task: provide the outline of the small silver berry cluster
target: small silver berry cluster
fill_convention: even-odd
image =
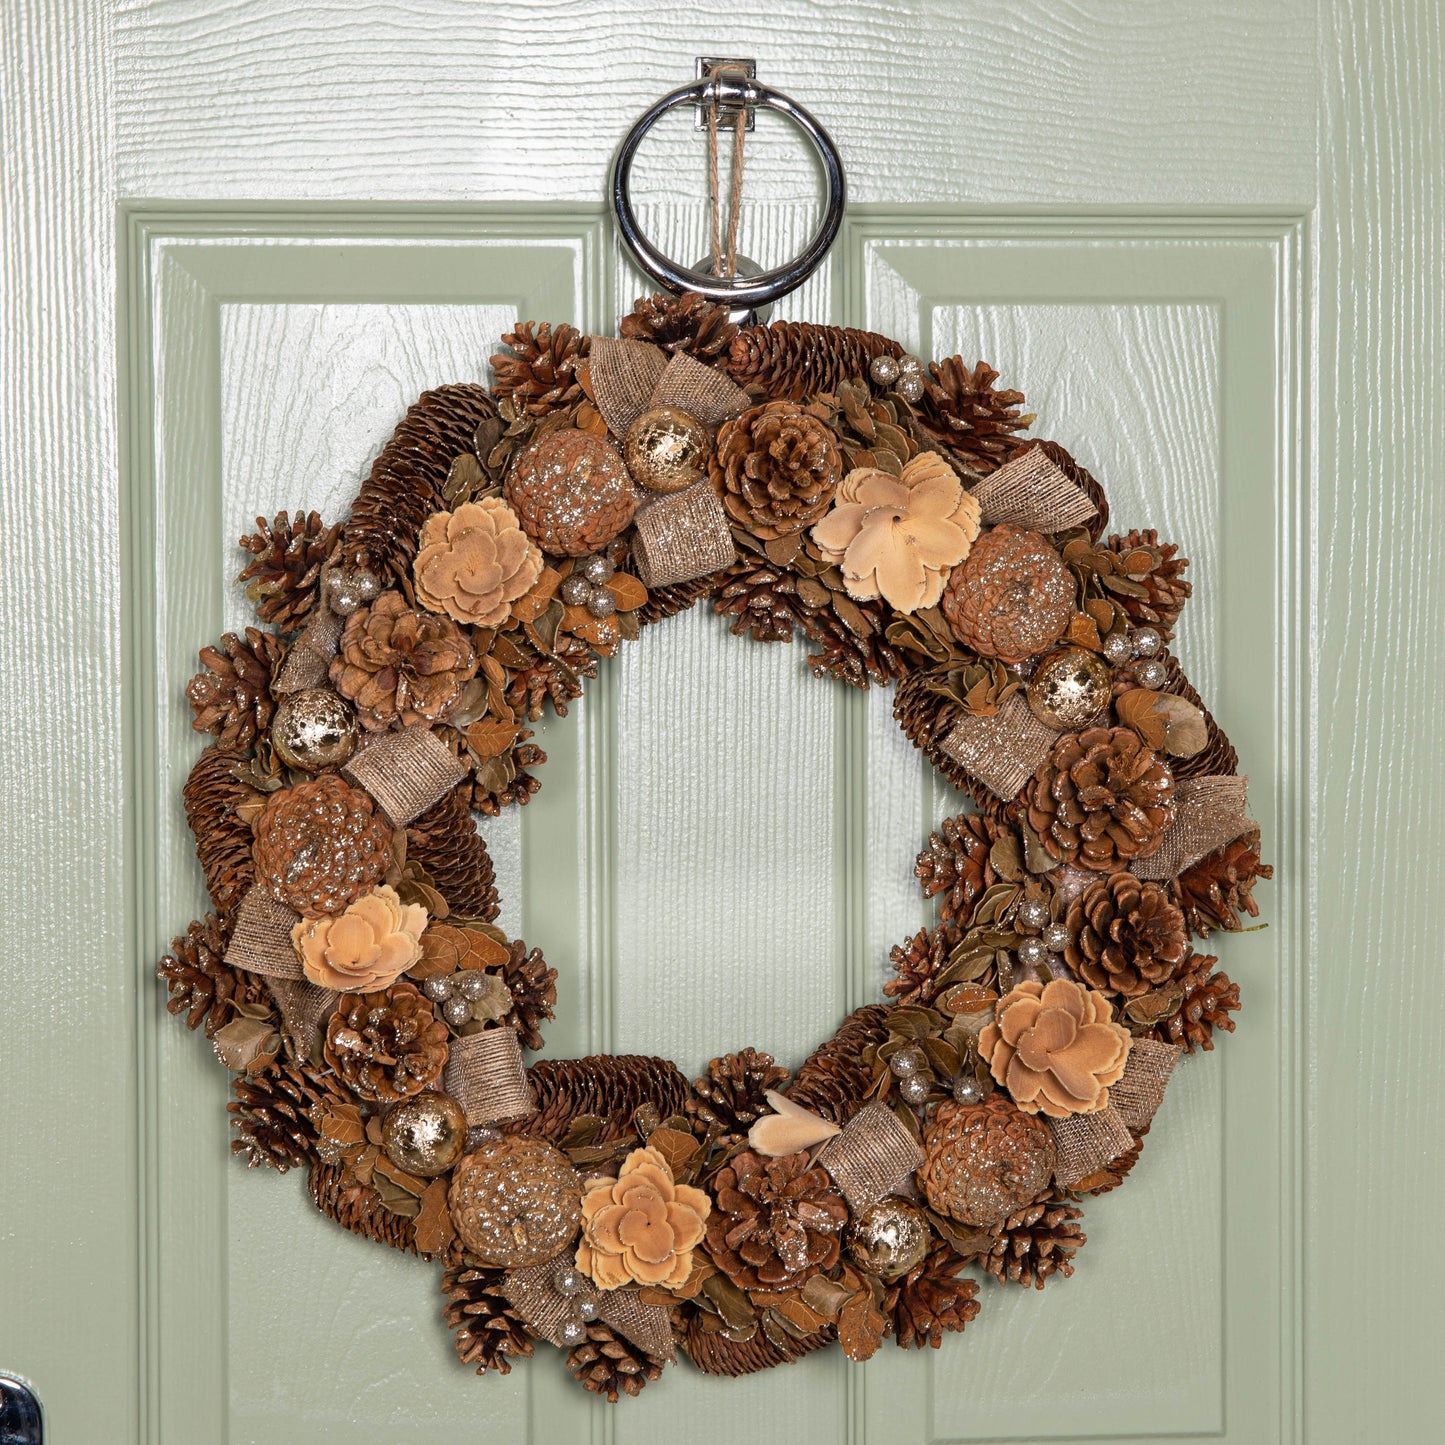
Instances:
[[[348,616],[376,599],[381,590],[379,580],[374,573],[362,568],[336,568],[325,573],[324,591],[326,602],[332,613],[338,616]]]
[[[902,399],[911,405],[917,403],[924,394],[924,379],[922,362],[916,355],[908,354],[896,358],[886,353],[873,359],[870,365],[870,376],[873,382],[881,387],[893,389]]]
[[[587,1280],[574,1265],[559,1265],[553,1276],[553,1286],[559,1294],[573,1301],[573,1315],[558,1326],[558,1342],[567,1346],[576,1345],[586,1338],[586,1324],[598,1317],[598,1304],[586,1292]]]
[[[605,556],[599,554],[582,559],[561,585],[560,592],[563,602],[572,606],[584,606],[593,617],[607,618],[616,612],[616,598],[606,585],[614,577],[615,567]]]
[[[1124,631],[1112,632],[1103,641],[1102,648],[1105,659],[1114,666],[1123,666],[1136,659],[1133,676],[1140,686],[1153,690],[1161,688],[1168,678],[1167,668],[1157,655],[1163,649],[1163,637],[1157,629],[1145,626],[1132,632]]]
[[[446,1022],[454,1028],[458,1028],[473,1020],[473,1002],[484,997],[488,990],[487,975],[480,969],[461,970],[453,975],[435,975],[422,980],[420,987],[425,997],[441,1006],[441,1013]]]
[[[1050,955],[1061,954],[1073,940],[1073,934],[1064,924],[1051,921],[1049,905],[1041,899],[1030,898],[1020,902],[1015,918],[1018,928],[1033,930],[1032,935],[1021,938],[1016,951],[1019,962],[1027,967],[1034,968],[1049,961]]]

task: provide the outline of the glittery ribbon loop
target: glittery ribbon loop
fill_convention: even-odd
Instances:
[[[283,1028],[298,1058],[309,1059],[313,1057],[322,1022],[331,1014],[340,996],[338,992],[320,987],[303,978],[295,979],[272,977],[267,979],[267,984],[282,1014]]]
[[[282,695],[327,684],[330,662],[335,658],[345,620],[331,611],[326,602],[323,576],[322,595],[305,628],[289,649],[272,685],[273,694]]]
[[[1111,1104],[1096,1113],[1048,1120],[1048,1126],[1054,1140],[1057,1159],[1054,1176],[1059,1185],[1071,1187],[1111,1162],[1133,1146],[1133,1138],[1116,1108]]]
[[[668,365],[668,358],[661,349],[649,343],[594,335],[589,341],[588,370],[591,395],[610,433],[619,440],[624,438],[633,421],[649,408],[654,391]]]
[[[940,743],[940,750],[1006,801],[1015,799],[1061,734],[1038,719],[1023,694],[1015,692],[1006,697],[991,716],[966,715],[958,719]]]
[[[1040,446],[1035,445],[987,476],[972,489],[972,495],[979,502],[982,520],[987,526],[1007,521],[1042,533],[1056,533],[1082,524],[1097,514],[1097,508],[1084,491],[1074,483]]]
[[[566,1344],[560,1332],[568,1322],[580,1319],[577,1306],[585,1299],[596,1305],[599,1319],[652,1356],[671,1362],[676,1355],[668,1313],[663,1307],[644,1304],[636,1287],[625,1287],[614,1290],[599,1290],[587,1276],[580,1276],[580,1288],[571,1294],[563,1294],[555,1287],[555,1273],[566,1261],[566,1256],[507,1272],[498,1288],[534,1332],[556,1346]]]
[[[238,904],[235,927],[225,955],[225,962],[231,967],[281,980],[301,980],[304,976],[300,960],[292,941],[291,932],[301,915],[273,897],[263,884],[255,884]]]
[[[395,826],[404,827],[458,785],[467,775],[467,768],[425,723],[417,723],[398,732],[367,736],[361,751],[341,770],[348,779],[369,792]]]
[[[722,372],[685,353],[677,353],[671,359],[655,385],[646,409],[667,406],[682,410],[710,429],[741,413],[748,405],[748,395]]]
[[[1164,833],[1159,849],[1148,858],[1136,859],[1132,868],[1137,876],[1155,881],[1173,879],[1206,855],[1258,828],[1246,813],[1247,777],[1230,775],[1213,775],[1177,780],[1174,794],[1175,820]]]
[[[517,1119],[535,1113],[536,1107],[515,1030],[501,1026],[452,1041],[443,1076],[443,1089],[462,1105],[469,1126],[486,1125]]]
[[[1124,1073],[1109,1089],[1109,1110],[1114,1111],[1129,1130],[1138,1133],[1149,1126],[1160,1104],[1174,1068],[1183,1052],[1182,1046],[1147,1038],[1135,1038],[1131,1045]]]
[[[924,1159],[923,1151],[910,1132],[888,1106],[874,1102],[859,1112],[822,1150],[817,1160],[833,1179],[856,1216],[879,1200],[905,1186]]]
[[[727,517],[710,481],[706,479],[681,492],[658,497],[644,504],[637,512],[633,551],[640,579],[650,589],[673,585],[710,574],[734,563],[737,555]]]

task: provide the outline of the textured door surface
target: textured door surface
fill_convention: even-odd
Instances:
[[[202,1444],[436,1441],[784,1442],[1381,1441],[1434,1438],[1441,1413],[1427,1392],[1441,1272],[1421,1208],[1445,1183],[1436,1151],[1445,1058],[1433,1042],[1441,841],[1438,674],[1442,335],[1442,34],[1433,4],[1279,0],[975,7],[786,0],[634,16],[617,3],[293,8],[268,0],[9,6],[3,18],[3,470],[0,474],[5,950],[0,976],[0,1366],[33,1380],[59,1442]],[[256,516],[299,507],[337,516],[410,400],[431,384],[482,377],[499,333],[518,315],[609,330],[637,292],[600,204],[609,153],[638,110],[689,74],[697,54],[757,56],[762,75],[814,109],[843,147],[854,203],[833,256],[778,314],[882,329],[926,355],[985,358],[1108,489],[1118,527],[1157,526],[1194,560],[1180,655],[1242,754],[1277,877],[1260,895],[1269,929],[1223,940],[1220,953],[1247,1000],[1239,1033],[1179,1071],[1130,1187],[1089,1205],[1077,1274],[1042,1293],[985,1288],[980,1321],[940,1350],[848,1366],[834,1350],[738,1384],[678,1369],[617,1408],[594,1403],[549,1356],[479,1381],[454,1361],[432,1269],[350,1237],[312,1212],[300,1177],[245,1171],[227,1155],[224,1073],[164,1014],[151,971],[169,936],[204,907],[178,792],[200,746],[180,693],[198,647],[246,621],[234,541]],[[508,927],[543,949],[562,977],[547,1053],[664,1052],[691,1074],[716,1053],[754,1043],[793,1064],[881,987],[888,948],[926,920],[910,863],[927,829],[958,806],[897,732],[888,698],[815,681],[800,647],[756,647],[694,610],[623,651],[567,718],[541,727],[543,792],[522,812],[488,824]],[[812,164],[766,117],[750,153],[742,249],[768,263],[797,247],[816,215]],[[643,219],[674,257],[703,254],[702,143],[679,117],[638,166]]]

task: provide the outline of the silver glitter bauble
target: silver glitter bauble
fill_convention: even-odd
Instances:
[[[891,387],[896,381],[900,373],[899,361],[893,356],[885,354],[874,358],[870,365],[870,376],[873,382],[882,387]]]
[[[612,616],[617,610],[616,598],[612,593],[604,588],[600,588],[592,593],[585,605],[588,612],[594,617],[605,618]]]
[[[682,491],[698,482],[706,473],[710,448],[709,433],[695,417],[677,407],[663,406],[644,411],[629,427],[623,445],[624,459],[634,482],[650,491],[666,494]]]
[[[1166,665],[1158,659],[1146,659],[1138,664],[1135,670],[1135,678],[1142,687],[1153,690],[1162,687],[1168,679],[1168,671]]]
[[[517,1268],[554,1259],[574,1240],[581,1222],[582,1179],[563,1153],[546,1141],[520,1136],[505,1136],[463,1157],[454,1168],[448,1199],[452,1221],[462,1243],[481,1263],[495,1267]]]
[[[484,971],[477,969],[465,969],[455,976],[455,989],[465,1000],[476,1001],[485,996],[489,989],[488,976]]]
[[[923,366],[919,356],[912,354],[905,354],[898,359],[899,372],[901,376],[916,375],[921,375],[923,371]]]
[[[1054,923],[1046,927],[1043,931],[1041,937],[1044,944],[1051,952],[1060,953],[1064,951],[1073,940],[1073,935],[1070,929],[1062,923]]]
[[[452,977],[441,975],[425,978],[420,985],[420,990],[427,999],[434,1002],[444,1002],[452,996],[454,989]]]
[[[598,586],[602,586],[611,581],[615,573],[615,567],[607,557],[599,554],[586,559],[581,568],[582,573],[588,581]]]
[[[1049,950],[1041,938],[1029,937],[1021,940],[1016,951],[1019,962],[1024,966],[1034,968],[1047,961]]]
[[[983,1092],[975,1077],[969,1074],[964,1074],[957,1079],[953,1087],[953,1098],[959,1103],[968,1105],[980,1102],[983,1097]]]
[[[1128,635],[1123,632],[1114,632],[1106,636],[1102,642],[1103,657],[1111,664],[1121,665],[1129,660],[1132,655],[1132,644]]]
[[[590,1298],[585,1298],[578,1301],[576,1308],[578,1316],[585,1322],[590,1322],[598,1318],[599,1307],[596,1301]]]
[[[903,1078],[917,1073],[926,1066],[927,1060],[922,1050],[915,1046],[910,1046],[896,1052],[889,1061],[891,1070],[896,1076]]]
[[[1140,657],[1154,657],[1163,646],[1163,637],[1154,627],[1142,627],[1132,634],[1132,647],[1135,654]]]
[[[905,372],[901,374],[894,388],[896,394],[909,404],[913,404],[919,401],[924,393],[924,382],[921,374]]]
[[[1042,929],[1049,921],[1049,907],[1043,900],[1029,898],[1020,902],[1016,915],[1017,923],[1022,927],[1034,930]]]
[[[899,1084],[899,1095],[910,1105],[920,1105],[926,1101],[931,1091],[930,1081],[924,1074],[915,1073],[902,1078]]]
[[[586,1325],[579,1319],[570,1319],[561,1323],[558,1327],[558,1339],[561,1344],[569,1346],[576,1345],[586,1338]]]
[[[363,569],[338,568],[330,571],[326,575],[325,590],[326,602],[332,612],[340,616],[348,616],[380,594],[380,584],[375,575]]]
[[[888,1196],[872,1205],[847,1228],[846,1240],[850,1255],[866,1271],[888,1280],[904,1273],[924,1259],[930,1245],[930,1227],[922,1211],[911,1202]]]
[[[421,1177],[431,1177],[445,1172],[460,1158],[466,1146],[467,1128],[465,1114],[460,1104],[448,1095],[437,1091],[425,1091],[393,1107],[386,1115],[382,1125],[382,1143],[388,1158],[400,1169]]]
[[[560,1265],[553,1275],[553,1285],[557,1292],[565,1296],[571,1296],[580,1292],[584,1287],[584,1278],[580,1270],[573,1265]]]
[[[471,1021],[472,1017],[471,1003],[464,997],[454,995],[444,1002],[442,1008],[443,1017],[448,1024],[454,1027],[459,1027]]]
[[[559,594],[566,605],[580,606],[585,605],[593,592],[593,587],[590,581],[584,576],[574,572],[562,581]]]
[[[304,772],[315,773],[340,766],[352,756],[358,742],[358,723],[349,704],[329,688],[308,688],[286,695],[280,702],[272,719],[271,739],[275,754],[288,766]]]
[[[1095,718],[1109,702],[1111,694],[1110,669],[1098,655],[1081,648],[1069,647],[1049,655],[1042,660],[1027,688],[1027,699],[1035,715],[1048,726],[1067,732],[1079,731]]]

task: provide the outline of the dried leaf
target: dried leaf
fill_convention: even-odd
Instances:
[[[1020,838],[1016,833],[1010,831],[1003,834],[995,841],[990,850],[990,865],[998,876],[1012,882],[1022,881],[1025,876],[1023,853]]]
[[[219,1060],[229,1069],[236,1072],[247,1071],[278,1054],[281,1046],[280,1036],[268,1019],[255,1019],[242,1016],[232,1020],[216,1032],[213,1039],[214,1050]]]
[[[548,565],[543,569],[538,581],[530,591],[512,604],[511,615],[514,620],[523,623],[534,623],[548,608],[562,580],[561,574]]]
[[[1136,732],[1148,747],[1157,751],[1163,748],[1168,731],[1165,717],[1156,711],[1154,705],[1157,695],[1143,688],[1134,688],[1119,695],[1115,701],[1115,710],[1120,722]]]
[[[465,736],[469,747],[478,760],[486,761],[508,751],[516,741],[520,729],[514,722],[506,722],[489,716],[465,728]]]
[[[630,574],[618,572],[606,585],[607,589],[613,596],[616,601],[618,610],[625,612],[635,610],[645,605],[648,599],[647,589],[639,579]]]
[[[679,1176],[693,1159],[700,1147],[699,1141],[692,1135],[673,1128],[664,1126],[653,1129],[647,1136],[647,1144],[661,1153],[675,1177]]]
[[[1150,1028],[1176,1011],[1186,990],[1180,985],[1150,992],[1131,1000],[1124,1008],[1124,1016],[1133,1024]]]
[[[838,1337],[846,1357],[851,1361],[860,1362],[871,1358],[881,1344],[888,1321],[869,1289],[856,1294],[843,1306],[838,1319]]]
[[[447,1198],[448,1192],[447,1179],[441,1178],[430,1181],[421,1197],[421,1207],[414,1226],[414,1237],[417,1247],[423,1254],[432,1255],[441,1253],[451,1241],[454,1235]]]

